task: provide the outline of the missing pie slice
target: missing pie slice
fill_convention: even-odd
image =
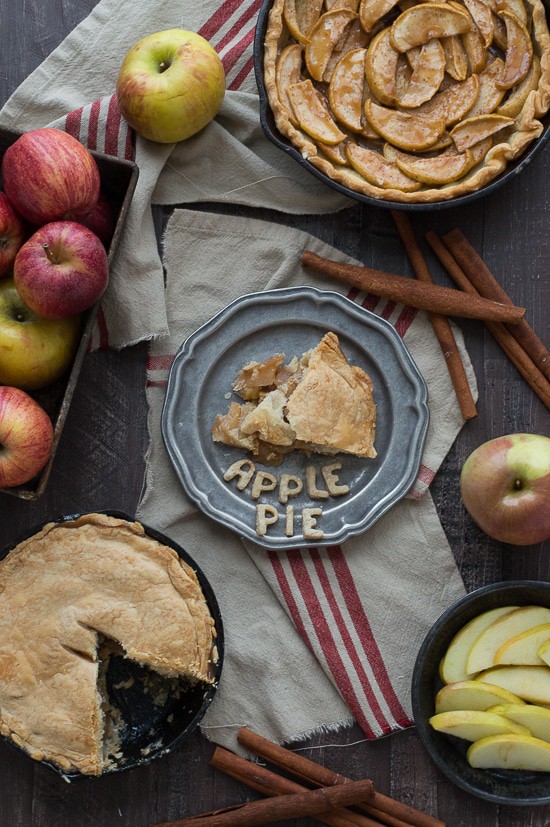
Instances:
[[[373,459],[377,454],[374,446],[376,427],[376,410],[371,379],[361,368],[349,364],[334,333],[329,331],[316,347],[285,364],[283,354],[277,354],[262,363],[251,362],[242,369],[233,384],[233,389],[245,402],[241,404],[232,401],[226,414],[217,416],[212,431],[214,441],[245,449],[260,460],[270,464],[278,464],[292,449],[324,454],[346,453]]]
[[[195,572],[173,550],[147,535],[139,523],[92,513],[64,523],[49,523],[39,532],[15,547],[0,563],[0,731],[36,759],[50,761],[62,769],[96,776],[113,764],[113,722],[108,720],[109,706],[105,693],[104,666],[106,647],[170,680],[179,676],[189,682],[213,683],[213,665],[217,660],[215,625]]]

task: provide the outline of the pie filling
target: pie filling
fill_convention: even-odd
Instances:
[[[140,524],[100,514],[89,514],[71,521],[47,524],[41,531],[19,544],[0,563],[0,731],[37,760],[46,760],[65,771],[96,775],[125,761],[122,746],[133,729],[149,725],[141,716],[142,712],[131,687],[138,682],[141,696],[149,695],[149,707],[163,708],[182,692],[212,684],[217,654],[215,625],[195,572],[175,551],[148,536]],[[117,682],[110,669],[116,661],[129,666]]]
[[[213,441],[245,449],[261,463],[278,466],[289,452],[296,450],[322,454],[348,453],[367,458],[375,458],[376,406],[373,399],[371,378],[360,368],[349,364],[334,333],[329,331],[316,347],[286,363],[284,354],[276,354],[261,363],[254,361],[244,366],[232,385],[234,392],[242,399],[242,403],[232,401],[227,412],[216,417],[212,432]]]

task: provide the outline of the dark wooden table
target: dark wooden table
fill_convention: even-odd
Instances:
[[[97,352],[86,359],[45,495],[34,503],[0,494],[0,547],[30,528],[62,513],[115,507],[131,513],[137,507],[144,471],[143,453],[147,443],[144,386],[145,345],[118,352]],[[246,788],[211,770],[207,763],[214,747],[198,732],[183,748],[151,765],[104,779],[68,784],[0,742],[0,827],[139,827],[255,798]],[[461,505],[458,484],[460,469],[466,457],[480,443],[499,434],[517,432],[550,433],[550,415],[517,373],[479,322],[461,323],[480,387],[479,416],[464,427],[431,487],[438,511],[468,590],[499,580],[521,579],[550,580],[550,542],[518,550],[490,540],[475,527]],[[442,233],[457,226],[467,235],[517,304],[527,307],[529,321],[542,338],[550,340],[550,177],[547,172],[550,154],[548,145],[522,175],[493,195],[468,206],[415,215],[414,224],[419,236],[431,227]],[[304,744],[305,754],[352,778],[372,777],[379,790],[436,815],[454,827],[542,827],[550,824],[550,807],[523,808],[499,807],[461,792],[436,771],[413,729],[367,744],[358,726],[342,732],[316,737]],[[12,0],[9,10],[2,3],[0,104],[94,6],[97,0]],[[369,264],[396,272],[411,272],[388,211],[359,205],[332,216],[289,219],[289,223],[309,231]],[[447,283],[442,271],[433,265],[438,282]],[[297,827],[313,822],[301,819],[292,823]]]

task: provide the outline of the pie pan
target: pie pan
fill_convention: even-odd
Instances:
[[[313,543],[302,535],[301,509],[320,503],[310,498],[305,487],[293,500],[296,517],[294,534],[285,534],[285,506],[279,504],[277,489],[261,496],[260,501],[277,508],[281,517],[263,537],[256,533],[256,501],[247,490],[241,490],[224,480],[224,472],[235,462],[247,458],[244,450],[213,442],[211,432],[216,414],[227,412],[232,383],[240,369],[251,360],[261,361],[276,353],[284,353],[288,361],[317,345],[327,331],[334,331],[349,362],[362,368],[372,379],[377,410],[376,460],[343,454],[326,457],[293,450],[278,467],[257,467],[276,476],[285,472],[305,480],[307,466],[314,466],[320,479],[322,466],[333,461],[341,462],[340,481],[351,488],[347,495],[323,500],[323,512],[317,524],[324,534],[315,545],[333,545],[366,530],[411,489],[418,472],[429,419],[426,384],[398,333],[391,324],[338,293],[299,286],[246,295],[236,300],[191,335],[178,350],[170,371],[162,416],[162,432],[167,451],[186,494],[207,516],[245,538],[269,549],[309,546]]]
[[[343,195],[361,203],[388,209],[415,211],[428,211],[464,205],[493,193],[506,183],[514,179],[534,159],[547,143],[550,136],[550,112],[539,119],[543,125],[543,130],[538,138],[530,143],[523,153],[508,163],[506,167],[499,175],[477,190],[450,198],[427,202],[410,202],[392,201],[361,193],[334,180],[307,160],[285,135],[278,130],[270,105],[264,78],[264,44],[273,0],[263,0],[257,19],[254,42],[254,67],[259,96],[260,122],[264,133],[271,142],[314,176]],[[548,17],[549,0],[542,0]]]
[[[539,605],[550,608],[550,583],[535,581],[509,581],[492,584],[475,590],[456,602],[440,616],[428,633],[418,653],[412,677],[412,708],[415,724],[420,738],[431,758],[442,773],[453,783],[470,794],[486,800],[506,805],[541,805],[550,803],[550,773],[474,768],[467,763],[466,754],[469,742],[436,731],[429,725],[429,719],[434,713],[434,695],[443,685],[439,677],[439,664],[454,635],[469,621],[486,611],[505,606]]]
[[[152,673],[135,662],[118,655],[111,655],[107,672],[106,683],[110,703],[119,710],[125,723],[116,763],[97,777],[74,771],[65,771],[51,761],[37,761],[67,781],[102,777],[141,766],[174,750],[196,729],[214,698],[221,674],[224,654],[224,631],[219,607],[214,593],[205,575],[186,551],[177,543],[159,531],[139,521],[148,536],[174,550],[195,572],[216,628],[217,661],[212,666],[214,680],[212,684],[189,684],[182,679],[178,688],[155,677]],[[0,560],[4,559],[20,542],[32,536],[43,528],[42,524],[30,530],[0,552]],[[135,518],[117,510],[104,510],[98,513],[133,522]],[[57,517],[48,522],[62,523],[74,520],[83,515],[76,513]],[[32,760],[30,756],[7,736],[0,736],[7,745]],[[158,686],[160,693],[154,694]]]

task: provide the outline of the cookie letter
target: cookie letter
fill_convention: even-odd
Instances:
[[[237,477],[239,478],[236,486],[238,490],[244,490],[250,481],[254,473],[255,469],[254,463],[247,459],[243,459],[235,462],[228,468],[224,474],[224,480],[228,482]]]
[[[306,466],[306,483],[308,495],[312,499],[327,499],[329,495],[327,490],[317,488],[316,473],[316,468],[313,466]]]
[[[288,505],[286,509],[285,530],[285,535],[291,538],[294,534],[294,506]]]
[[[323,537],[323,531],[315,528],[317,522],[316,518],[322,515],[322,509],[318,507],[314,508],[304,508],[302,512],[302,518],[303,534],[304,538],[309,540],[320,539]]]
[[[268,526],[277,522],[279,515],[276,508],[267,504],[260,504],[256,506],[256,533],[260,536],[264,536],[267,532]]]
[[[263,492],[271,491],[277,486],[277,479],[273,475],[266,472],[258,471],[254,480],[251,491],[251,497],[254,499],[258,499]]]
[[[338,475],[333,472],[341,469],[342,465],[339,461],[322,467],[321,468],[321,472],[329,493],[332,496],[340,496],[349,493],[349,485],[340,485]]]
[[[303,490],[303,484],[300,478],[286,473],[282,473],[280,479],[279,496],[279,500],[282,504],[286,504],[289,498],[296,496]]]

